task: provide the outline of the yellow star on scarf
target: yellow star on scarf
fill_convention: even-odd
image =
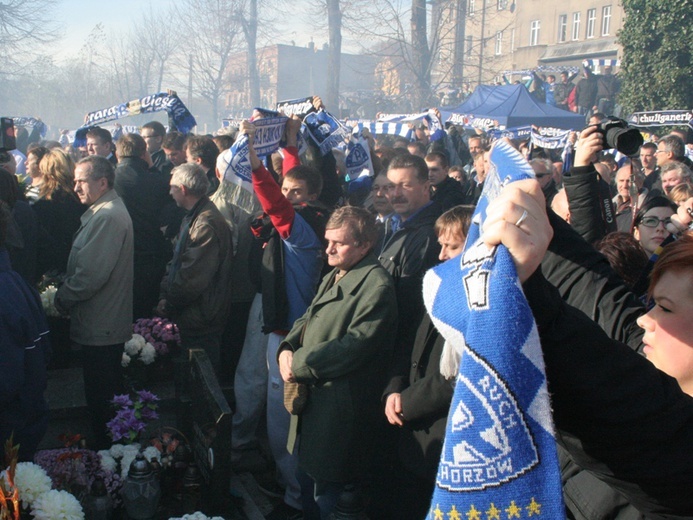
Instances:
[[[532,497],[531,503],[526,507],[528,514],[529,518],[530,517],[536,514],[537,515],[541,515],[541,504],[535,501],[534,497]]]
[[[497,509],[493,503],[491,503],[490,507],[486,512],[486,520],[501,520],[500,513],[502,512],[498,509]]]
[[[521,508],[517,507],[515,503],[515,501],[511,501],[511,503],[509,507],[505,509],[505,510],[508,515],[507,519],[516,518],[520,518]]]
[[[444,520],[444,515],[442,509],[441,511],[438,504],[436,504],[436,509],[433,511],[434,515],[434,520]]]
[[[461,520],[461,516],[459,511],[457,511],[456,506],[452,504],[452,508],[448,514],[448,516],[449,520]]]
[[[476,509],[472,504],[469,510],[466,514],[468,520],[481,520],[481,512],[477,510]]]

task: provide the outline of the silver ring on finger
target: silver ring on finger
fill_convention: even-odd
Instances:
[[[525,221],[528,216],[528,214],[527,210],[523,210],[523,213],[515,223],[514,225],[519,228],[524,221]]]

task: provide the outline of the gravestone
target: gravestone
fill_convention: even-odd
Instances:
[[[201,506],[208,516],[228,511],[230,503],[230,456],[232,411],[223,393],[210,360],[205,351],[200,349],[192,349],[189,355],[189,378],[187,386],[190,400],[188,409],[189,413],[193,457],[203,481],[201,488]]]

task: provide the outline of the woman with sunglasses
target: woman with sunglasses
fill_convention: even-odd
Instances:
[[[653,255],[655,251],[670,234],[667,226],[671,221],[671,217],[677,212],[677,206],[666,197],[662,196],[655,196],[645,201],[645,202],[638,212],[633,224],[633,234],[649,257]]]

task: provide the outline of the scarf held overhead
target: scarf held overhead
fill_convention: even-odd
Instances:
[[[424,278],[424,301],[434,323],[445,339],[461,356],[434,493],[428,518],[432,520],[462,519],[475,520],[494,520],[537,517],[554,520],[565,518],[559,466],[557,458],[550,405],[539,336],[531,311],[522,291],[511,255],[503,245],[489,251],[479,237],[487,206],[504,185],[515,180],[533,177],[532,170],[524,159],[506,142],[498,141],[490,154],[491,168],[469,233],[465,253],[430,270]]]
[[[194,117],[183,103],[173,91],[150,94],[131,101],[88,113],[85,117],[84,127],[97,125],[125,117],[165,110],[179,131],[185,134],[189,133],[197,123]]]

